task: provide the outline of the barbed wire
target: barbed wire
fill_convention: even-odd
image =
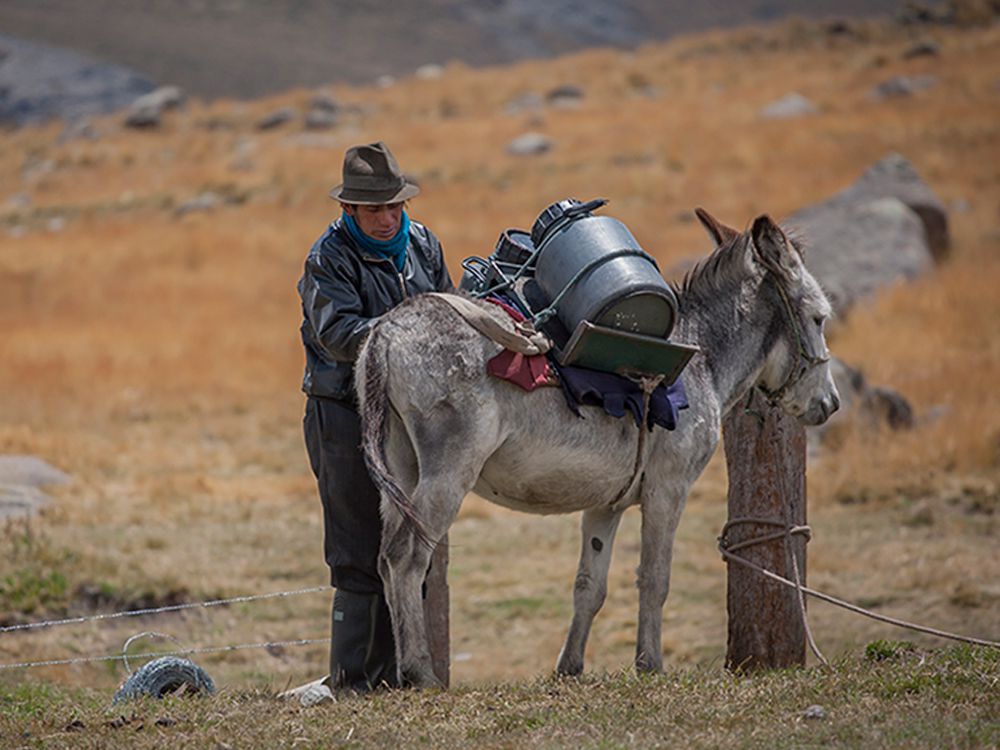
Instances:
[[[331,590],[329,586],[318,586],[295,590],[253,595],[245,595],[222,599],[199,602],[193,602],[156,607],[51,620],[11,625],[0,627],[0,634],[9,632],[60,626],[80,623],[163,613],[189,609],[204,608],[276,598],[283,598]]]
[[[128,655],[122,654],[77,657],[73,658],[4,664],[0,664],[0,671],[18,669],[79,664],[106,661],[123,661],[127,659],[154,658],[166,656],[185,656],[198,654],[217,653],[248,649],[270,649],[284,647],[329,643],[329,637],[312,639],[301,639],[258,643],[238,644],[225,646],[203,647],[186,649],[170,652],[154,652]]]

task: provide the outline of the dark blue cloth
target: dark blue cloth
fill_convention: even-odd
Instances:
[[[398,271],[402,271],[405,264],[406,252],[409,241],[410,218],[404,209],[402,216],[399,229],[392,239],[385,241],[377,240],[365,234],[358,226],[355,219],[345,212],[342,217],[344,225],[355,242],[366,251],[377,257],[391,260]]]
[[[579,405],[601,406],[608,415],[618,418],[623,417],[627,411],[632,415],[637,426],[642,423],[643,393],[638,383],[626,377],[585,368],[564,366],[557,369],[570,408],[579,416]],[[689,406],[682,380],[679,378],[669,386],[660,385],[651,393],[649,413],[646,420],[648,428],[658,425],[668,430],[674,430],[678,423],[678,413]]]

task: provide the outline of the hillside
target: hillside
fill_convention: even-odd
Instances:
[[[1000,512],[1000,252],[1000,26],[929,28],[936,54],[908,55],[916,39],[897,25],[872,23],[847,36],[820,24],[792,20],[778,25],[706,33],[627,51],[601,50],[481,69],[451,63],[436,80],[408,77],[387,88],[341,84],[295,89],[257,100],[192,101],[146,132],[124,128],[118,115],[93,119],[85,134],[54,123],[0,134],[0,454],[38,455],[74,476],[42,514],[0,530],[0,608],[9,622],[324,585],[319,506],[302,443],[297,281],[306,250],[338,210],[327,198],[348,145],[384,138],[424,188],[410,210],[440,235],[454,277],[464,256],[487,253],[504,227],[528,227],[543,206],[567,196],[611,198],[607,213],[623,220],[663,268],[710,250],[691,213],[699,204],[736,227],[765,212],[780,217],[842,189],[890,150],[905,154],[952,212],[952,254],[932,275],[888,289],[837,324],[830,341],[835,353],[911,399],[919,419],[908,433],[848,430],[811,462],[809,576],[814,586],[888,614],[986,638],[1000,637],[1000,561],[995,550]],[[545,675],[554,663],[570,614],[578,518],[533,518],[506,512],[470,496],[451,535],[453,681],[464,690]],[[0,663],[115,653],[138,630],[165,632],[191,647],[325,637],[330,602],[326,593],[133,621],[0,635]],[[680,527],[664,631],[667,668],[719,672],[725,645],[725,570],[714,544],[726,515],[724,466],[716,459],[695,487]],[[628,665],[634,645],[638,513],[629,512],[619,534],[607,603],[594,625],[587,666],[599,675]],[[965,670],[958,656],[954,674],[979,698],[952,700],[932,675],[914,683],[868,683],[872,695],[893,695],[896,744],[905,745],[907,715],[988,716],[996,708],[995,665]],[[216,681],[235,690],[270,691],[318,674],[327,650],[316,644],[199,656]],[[941,644],[816,604],[810,607],[812,630],[828,655],[855,659],[874,638],[906,638],[925,650]],[[45,693],[51,685],[86,686],[107,698],[124,673],[115,666],[82,664],[0,672],[4,696]],[[795,90],[816,104],[816,112],[791,119],[762,119],[760,109]],[[317,93],[336,99],[340,118],[330,130],[306,130],[301,116]],[[977,736],[933,735],[919,747],[996,745],[995,721]],[[528,158],[507,153],[506,144],[528,131],[551,138],[550,150]],[[877,99],[872,88],[899,75],[933,83],[906,95]],[[562,85],[579,86],[584,96],[569,105],[547,103],[545,94]],[[288,105],[300,113],[282,126],[259,130],[260,118]],[[259,711],[255,697],[229,706],[244,729]],[[664,688],[634,709],[649,717],[670,700]],[[851,746],[849,728],[829,739]]]
[[[129,0],[45,0],[6,0],[0,6],[0,32],[74,49],[105,61],[127,66],[163,84],[175,84],[200,97],[251,97],[292,88],[337,83],[371,83],[382,75],[405,76],[423,64],[458,62],[480,66],[555,55],[596,46],[627,48],[693,31],[779,19],[794,14],[817,18],[887,15],[899,9],[899,0],[813,0],[805,4],[784,0],[750,3],[727,0],[696,4],[677,0],[624,0],[610,4],[596,0],[465,2],[461,0],[427,0],[387,4],[370,0],[270,0],[178,0],[136,3]]]

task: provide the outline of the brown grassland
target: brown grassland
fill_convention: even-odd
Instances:
[[[349,111],[329,133],[301,133],[298,125],[258,133],[252,123],[278,105],[304,105],[315,91],[299,90],[261,101],[191,102],[155,132],[124,131],[115,117],[94,121],[101,138],[60,141],[58,125],[0,133],[0,354],[0,454],[38,454],[74,476],[41,515],[0,528],[0,612],[7,623],[130,607],[317,586],[325,582],[318,499],[302,446],[297,281],[305,252],[336,210],[325,194],[337,180],[345,147],[383,138],[424,187],[410,211],[441,236],[456,281],[463,256],[487,254],[502,228],[529,226],[540,209],[560,197],[609,197],[609,209],[665,267],[711,249],[690,213],[699,204],[734,226],[765,212],[779,217],[841,189],[890,150],[905,154],[952,212],[952,255],[929,276],[886,290],[837,323],[830,336],[834,353],[912,399],[919,424],[905,433],[845,432],[810,463],[810,581],[815,587],[895,616],[984,638],[1000,638],[1000,148],[1000,27],[933,30],[941,55],[903,59],[912,36],[877,24],[860,25],[861,39],[834,38],[813,25],[793,24],[703,35],[629,52],[594,51],[555,60],[478,71],[453,63],[438,80],[405,79],[386,89],[330,86]],[[393,716],[398,723],[354,742],[513,746],[541,736],[542,744],[619,746],[627,735],[534,734],[545,711],[527,698],[547,695],[571,715],[599,717],[601,679],[498,687],[549,674],[569,621],[578,519],[518,516],[470,496],[451,535],[452,677],[458,703],[448,709],[427,694],[382,696],[341,711],[338,737],[347,744],[354,716]],[[619,534],[608,599],[591,636],[588,668],[653,712],[666,709],[678,690],[722,714],[723,735],[696,733],[698,746],[755,746],[777,735],[738,740],[738,719],[713,703],[719,696],[737,706],[798,690],[800,702],[850,702],[850,687],[826,687],[817,669],[795,688],[780,674],[752,686],[725,676],[725,570],[714,544],[725,517],[725,469],[717,456],[694,490],[680,528],[664,629],[668,676],[650,689],[665,703],[647,705],[642,682],[622,673],[634,649],[638,513],[630,510]],[[330,597],[311,596],[0,636],[1,663],[116,653],[136,631],[166,632],[190,648],[326,636]],[[195,747],[227,742],[226,725],[268,710],[270,693],[323,670],[326,647],[311,645],[195,657],[236,700],[201,716],[213,729],[183,735]],[[11,707],[20,691],[89,687],[80,712],[109,697],[124,673],[116,662],[0,671],[0,693]],[[942,644],[813,603],[810,624],[827,655],[851,660],[874,638],[905,638],[926,649]],[[954,718],[997,715],[997,661],[960,652],[984,683],[954,704],[922,704],[919,690],[884,691],[899,709]],[[492,704],[516,707],[509,721],[434,739],[405,733],[408,720],[449,722],[450,711],[481,710]],[[74,714],[61,703],[49,717],[11,710],[0,726],[96,747],[126,739],[59,734]],[[509,100],[566,83],[582,84],[587,94],[579,107],[508,113]],[[323,746],[321,731],[287,709],[258,739],[265,745]],[[875,84],[896,74],[934,75],[938,84],[915,95],[876,103],[867,94]],[[761,120],[760,107],[795,90],[819,105],[820,113],[791,120]],[[533,159],[507,155],[504,144],[529,129],[552,136],[554,149]],[[998,745],[996,722],[967,735],[932,735],[954,746]],[[179,214],[175,207],[206,190],[226,198],[212,211]],[[675,742],[700,721],[698,709],[676,707]],[[844,732],[827,739],[848,746],[873,741]],[[936,742],[903,734],[894,742],[931,747]],[[147,743],[171,726],[153,727],[147,714]],[[253,745],[252,730],[234,746]]]

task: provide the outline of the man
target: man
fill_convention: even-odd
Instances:
[[[419,187],[406,179],[389,148],[381,142],[349,148],[345,154],[342,183],[331,190],[330,196],[341,203],[342,216],[331,224],[309,251],[298,287],[304,318],[300,329],[307,359],[302,389],[308,396],[304,421],[305,442],[318,486],[324,514],[324,550],[334,592],[329,677],[313,685],[312,697],[300,696],[304,703],[328,697],[324,689],[367,692],[379,686],[397,686],[395,649],[390,617],[377,567],[381,527],[379,494],[368,475],[360,447],[361,435],[352,368],[362,343],[376,320],[406,298],[424,292],[453,290],[438,239],[423,225],[410,219],[405,209],[406,201],[419,193]]]

